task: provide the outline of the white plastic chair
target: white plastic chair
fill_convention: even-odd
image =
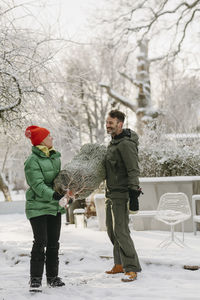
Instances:
[[[190,218],[191,216],[191,211],[189,201],[187,195],[183,193],[165,193],[160,198],[156,213],[155,218],[160,221],[163,222],[171,227],[171,236],[160,243],[159,246],[164,247],[168,247],[171,243],[175,243],[179,246],[184,246],[184,221]],[[183,241],[182,241],[175,236],[174,231],[174,226],[179,223],[182,223]]]
[[[200,195],[193,195],[192,198],[192,205],[193,221],[193,231],[195,236],[197,233],[197,223],[200,223],[200,215],[197,215],[196,206],[196,201],[200,200]]]

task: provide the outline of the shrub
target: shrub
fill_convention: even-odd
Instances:
[[[200,176],[200,143],[199,139],[193,138],[189,135],[184,135],[184,137],[180,135],[175,135],[169,140],[168,135],[159,133],[158,135],[156,131],[151,130],[146,132],[146,134],[140,138],[139,155],[140,163],[141,177],[154,177],[177,176]]]

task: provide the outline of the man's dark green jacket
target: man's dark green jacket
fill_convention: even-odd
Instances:
[[[30,186],[26,193],[26,215],[28,219],[39,216],[44,215],[55,215],[59,212],[63,213],[66,211],[60,207],[58,201],[53,198],[54,191],[53,188],[53,182],[55,178],[58,174],[60,170],[61,165],[60,156],[61,156],[59,152],[53,151],[49,152],[51,153],[49,157],[44,154],[41,150],[34,146],[32,148],[32,153],[25,162],[25,175],[27,183]]]
[[[113,138],[108,146],[107,151],[105,163],[106,167],[106,182],[107,186],[106,191],[106,198],[127,198],[127,200],[129,196],[128,191],[130,189],[137,190],[139,186],[139,175],[138,152],[138,138],[137,134],[133,131],[129,129],[124,129],[121,134]]]

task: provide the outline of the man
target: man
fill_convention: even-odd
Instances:
[[[106,163],[106,198],[106,223],[108,235],[114,247],[113,249],[114,259],[114,266],[110,271],[106,271],[107,274],[125,273],[121,281],[134,281],[137,277],[137,272],[141,272],[141,269],[137,254],[131,237],[128,225],[129,219],[129,208],[128,210],[129,199],[137,203],[139,193],[139,183],[138,148],[138,138],[137,134],[129,129],[123,129],[125,114],[118,110],[113,110],[109,112],[106,122],[107,133],[111,135],[112,139],[107,149],[105,165]]]

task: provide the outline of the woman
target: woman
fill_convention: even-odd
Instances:
[[[53,139],[46,128],[35,126],[31,126],[26,129],[25,133],[26,137],[30,139],[33,146],[32,149],[32,153],[25,162],[25,173],[27,184],[30,186],[26,193],[26,215],[30,222],[32,228],[34,239],[31,253],[30,268],[30,291],[41,291],[43,270],[44,270],[44,263],[46,267],[47,284],[52,287],[60,287],[65,285],[64,283],[58,275],[58,269],[59,261],[58,257],[60,232],[61,228],[61,214],[65,213],[65,209],[61,208],[58,201],[63,197],[53,190],[53,182],[60,170],[61,163],[60,158],[61,154],[53,149]]]

